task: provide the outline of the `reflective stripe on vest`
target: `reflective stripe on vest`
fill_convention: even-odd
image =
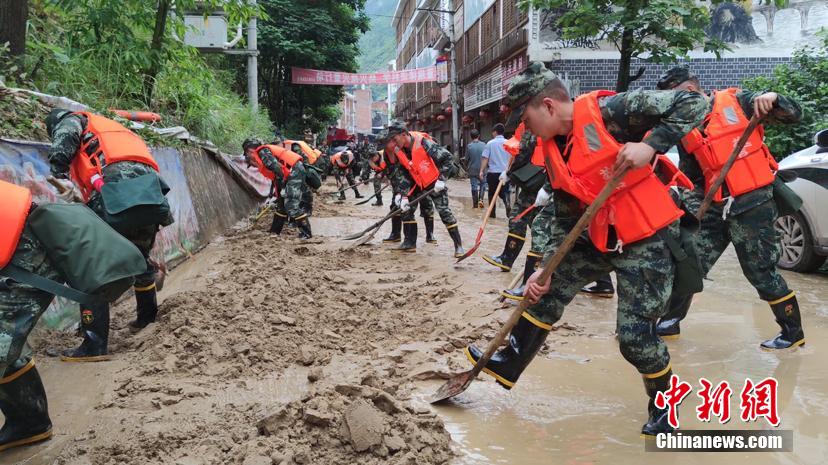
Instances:
[[[84,200],[88,201],[93,191],[92,179],[96,176],[102,176],[103,167],[98,163],[102,154],[105,164],[110,164],[126,161],[144,163],[159,172],[159,168],[148,147],[140,137],[116,121],[94,114],[86,112],[79,112],[75,114],[84,116],[87,120],[87,126],[81,136],[82,143],[70,166],[70,176],[82,193]],[[97,149],[91,154],[87,153],[91,145],[97,141]]]
[[[714,93],[714,104],[711,112],[706,119],[706,124],[703,131],[697,128],[690,132],[682,141],[683,148],[695,157],[701,167],[705,180],[705,189],[708,190],[721,171],[736,143],[749,123],[736,97],[738,89],[733,88]],[[725,182],[730,196],[734,197],[773,183],[774,171],[779,167],[764,142],[764,129],[760,125],[750,137],[725,178]],[[723,201],[721,188],[714,196],[715,201]]]
[[[589,235],[594,245],[602,252],[608,252],[609,226],[614,228],[617,240],[614,250],[621,251],[623,246],[649,237],[679,218],[683,214],[669,195],[669,185],[693,186],[690,182],[666,157],[659,156],[657,162],[665,164],[664,169],[672,178],[666,185],[655,175],[653,166],[648,166],[630,171],[598,212],[589,227]],[[604,124],[598,101],[602,97],[615,95],[608,91],[596,91],[580,96],[575,100],[573,114],[573,131],[568,142],[567,151],[569,155],[565,162],[553,139],[543,144],[545,154],[549,159],[551,168],[547,172],[554,188],[566,191],[586,204],[591,204],[612,176],[613,168],[617,155],[622,146],[611,135]]]
[[[422,133],[409,132],[413,138],[411,150],[411,156],[410,160],[404,150],[400,150],[396,153],[401,165],[409,172],[417,187],[424,189],[436,182],[440,176],[440,172],[434,161],[422,145],[423,138],[431,139],[428,137],[424,137]]]
[[[0,180],[0,223],[2,227],[0,231],[0,268],[5,267],[11,260],[15,252],[31,206],[32,195],[29,189]]]

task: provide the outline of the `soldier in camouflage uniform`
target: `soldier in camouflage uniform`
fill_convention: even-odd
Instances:
[[[93,154],[98,147],[91,132],[87,132],[87,118],[83,115],[60,109],[54,109],[48,116],[46,120],[47,131],[52,140],[48,156],[52,175],[59,180],[69,179],[70,166],[78,155],[83,144],[93,141],[87,148],[87,153]],[[156,235],[160,228],[172,224],[174,220],[170,214],[158,224],[136,228],[123,236],[137,246],[146,260],[147,266],[145,273],[135,277],[134,291],[137,305],[137,318],[129,325],[135,330],[139,330],[154,322],[158,312],[155,281],[157,269],[155,264],[150,258],[150,252],[154,246]],[[105,304],[91,306],[81,310],[81,327],[84,339],[79,348],[62,352],[62,361],[95,361],[108,359],[107,351],[109,327],[109,306]],[[121,161],[109,164],[105,162],[105,153],[101,153],[98,157],[105,183],[112,183],[145,175],[155,173],[152,167],[143,163],[131,161]],[[100,192],[94,190],[87,204],[90,208],[103,218],[104,209]]]
[[[385,160],[384,150],[377,150],[371,145],[363,158],[364,162],[360,177],[361,181],[370,179],[373,171],[372,183],[376,199],[372,206],[382,206],[383,203],[381,191],[382,187],[382,181],[385,176],[385,168],[389,164]]]
[[[641,373],[649,399],[648,420],[642,429],[642,434],[651,435],[672,430],[667,421],[667,410],[654,407],[657,392],[667,390],[672,373],[667,347],[655,333],[656,319],[663,315],[673,282],[675,263],[663,237],[678,239],[678,220],[657,233],[619,248],[612,233],[605,247],[610,252],[601,252],[588,237],[582,236],[555,271],[553,279],[544,283],[538,282],[539,272],[533,273],[526,285],[526,297],[532,303],[513,329],[506,347],[495,354],[485,368],[504,387],[511,388],[542,345],[554,323],[560,319],[565,308],[583,285],[610,271],[616,271],[620,290],[617,313],[620,352]],[[633,91],[614,95],[597,97],[603,123],[613,138],[624,147],[618,152],[616,169],[646,167],[658,152],[665,152],[701,121],[707,107],[700,95],[689,92]],[[563,83],[540,62],[532,62],[510,85],[508,96],[514,109],[509,126],[514,127],[521,118],[528,129],[547,143],[556,142],[562,153],[567,153],[560,136],[571,136],[573,130],[584,131],[581,127],[573,128],[574,106]],[[551,222],[549,250],[555,250],[583,213],[583,202],[563,189],[555,189],[555,220]],[[482,356],[482,351],[471,345],[465,352],[473,363]],[[543,259],[544,263],[552,257],[549,251]]]
[[[363,197],[357,189],[354,172],[359,166],[356,156],[347,146],[340,146],[333,149],[330,159],[330,163],[339,190],[339,200],[346,200],[345,190],[350,187],[354,190],[355,198],[359,199]],[[342,184],[342,178],[344,178],[347,184]]]
[[[734,197],[728,193],[728,184],[724,183],[721,202],[714,202],[705,214],[695,241],[703,273],[709,272],[728,245],[733,244],[744,275],[757,291],[760,299],[767,301],[782,331],[774,338],[760,343],[763,349],[771,350],[792,348],[804,344],[804,338],[799,307],[794,293],[775,268],[780,255],[779,238],[774,226],[777,216],[777,208],[773,198],[773,185],[766,185]],[[738,90],[735,96],[741,110],[748,119],[757,113],[765,118],[763,122],[773,124],[794,124],[800,121],[802,114],[799,104],[790,98],[771,92],[764,93]],[[705,195],[706,180],[697,158],[688,152],[682,144],[678,144],[681,170],[693,181],[696,189],[683,191],[683,201],[690,212],[697,212]],[[680,333],[679,323],[686,315],[692,300],[692,295],[672,295],[668,312],[658,324],[658,333],[663,337],[678,337]],[[667,71],[658,82],[658,89],[675,89],[703,93],[698,80],[687,67],[677,67]],[[715,100],[714,96],[708,105],[711,111]],[[706,125],[699,128],[704,131]],[[728,177],[734,175],[732,170]]]
[[[268,204],[274,206],[274,217],[271,225],[270,232],[277,235],[281,234],[284,224],[289,218],[294,220],[299,231],[299,237],[305,239],[312,238],[312,233],[309,218],[310,213],[308,209],[309,205],[310,188],[306,181],[306,170],[302,161],[298,161],[290,168],[289,175],[285,178],[282,167],[282,163],[267,145],[262,145],[262,141],[256,138],[249,138],[244,141],[242,145],[245,158],[249,164],[253,163],[258,165],[257,156],[261,163],[260,170],[264,170],[272,176],[271,195],[268,200]],[[288,149],[283,150],[292,153]]]
[[[51,437],[52,433],[45,390],[35,365],[31,350],[27,343],[27,338],[40,317],[54,299],[53,295],[25,284],[18,283],[0,275],[0,406],[6,422],[0,432],[0,451],[45,440]],[[58,282],[63,282],[64,278],[46,255],[46,250],[29,228],[25,225],[9,262],[24,270]],[[7,209],[6,198],[0,198],[0,209]],[[30,211],[37,207],[32,203]]]
[[[439,178],[430,186],[418,186],[408,170],[402,167],[394,171],[399,192],[395,197],[395,203],[403,210],[402,219],[405,236],[404,241],[397,250],[405,252],[416,252],[416,245],[417,227],[414,218],[414,208],[408,205],[408,200],[418,197],[423,191],[433,188],[433,193],[419,202],[419,208],[426,224],[427,242],[435,242],[428,231],[433,231],[433,213],[436,209],[448,231],[455,248],[454,255],[457,259],[465,253],[463,249],[457,221],[450,208],[445,180],[457,175],[460,169],[455,165],[452,153],[423,135],[410,134],[404,122],[395,121],[388,127],[388,134],[393,140],[398,150],[402,151],[409,160],[413,158],[412,153],[415,137],[420,138],[423,150],[433,161],[439,171]]]

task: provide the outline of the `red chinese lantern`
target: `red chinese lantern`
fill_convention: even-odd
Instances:
[[[441,121],[441,122],[446,120],[447,119],[445,115],[438,115],[436,118],[437,121]]]
[[[469,124],[473,122],[473,117],[469,115],[464,115],[462,119],[463,124]]]
[[[500,106],[500,112],[501,114],[505,114],[510,112],[510,107],[507,105],[504,104]]]
[[[452,107],[448,107],[444,110],[446,114],[451,114],[453,110],[453,108]]]
[[[481,110],[478,114],[480,118],[481,118],[485,119],[489,117],[489,112],[485,110]]]

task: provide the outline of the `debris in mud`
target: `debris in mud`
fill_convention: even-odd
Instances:
[[[308,455],[309,463],[349,463],[372,464],[384,463],[386,457],[401,454],[404,458],[409,452],[417,458],[410,463],[425,464],[446,463],[451,457],[449,435],[438,418],[427,409],[407,408],[398,400],[384,391],[367,386],[347,385],[333,387],[311,393],[303,400],[293,402],[262,418],[257,424],[259,434],[276,443],[287,443],[291,450],[304,450]],[[407,459],[400,463],[408,463]]]

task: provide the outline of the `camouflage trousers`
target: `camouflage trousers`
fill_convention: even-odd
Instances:
[[[547,253],[553,252],[552,232],[556,216],[555,206],[554,201],[550,201],[546,206],[534,210],[525,216],[533,215],[531,226],[531,247],[528,254],[538,257],[542,257]],[[510,221],[510,232],[512,231]]]
[[[538,190],[528,191],[521,188],[512,209],[512,213],[509,222],[509,233],[514,234],[521,237],[525,237],[527,229],[533,222],[538,213],[538,209],[534,208],[527,213],[521,218],[517,220],[515,219],[529,207],[534,205]]]
[[[337,183],[341,186],[337,189],[343,189],[347,188],[356,184],[355,178],[353,172],[349,169],[344,170],[334,167],[334,176]],[[348,183],[342,183],[342,178],[344,178]]]
[[[755,207],[735,215],[728,215],[726,219],[721,219],[725,202],[713,203],[702,219],[699,232],[695,236],[695,243],[701,262],[702,272],[706,275],[715,264],[729,244],[733,243],[743,274],[756,290],[761,300],[772,301],[792,293],[785,280],[777,271],[776,264],[781,254],[778,231],[773,227],[778,215],[775,202],[771,199]],[[696,211],[700,200],[694,195],[684,199],[691,211]]]
[[[375,173],[372,179],[372,181],[374,192],[375,195],[379,196],[382,186],[382,177],[379,176]]]
[[[612,271],[616,272],[618,283],[617,325],[619,346],[622,356],[642,374],[652,374],[661,372],[669,366],[670,359],[666,344],[655,334],[655,321],[666,312],[666,305],[672,288],[674,272],[674,262],[667,246],[657,235],[625,246],[623,252],[602,253],[583,235],[557,268],[553,277],[550,292],[543,296],[537,304],[530,306],[525,314],[538,326],[549,328],[562,317],[564,309],[573,299],[583,286]],[[668,232],[678,240],[678,221],[670,226]],[[544,262],[551,258],[551,251],[546,254]]]
[[[53,295],[24,284],[6,281],[0,283],[0,377],[16,371],[26,365],[32,358],[31,350],[27,343],[27,339],[38,320],[53,300]],[[28,228],[25,228],[12,258],[12,263],[28,271],[55,281],[63,282],[64,278],[47,257],[45,249]]]
[[[409,209],[409,211],[402,214],[402,221],[414,221],[415,210],[419,207],[422,218],[433,218],[435,208],[441,220],[446,227],[457,225],[457,221],[449,206],[449,199],[447,189],[437,193],[433,193],[418,202],[418,204]],[[416,188],[408,197],[411,201],[419,196],[424,192],[420,188]]]

